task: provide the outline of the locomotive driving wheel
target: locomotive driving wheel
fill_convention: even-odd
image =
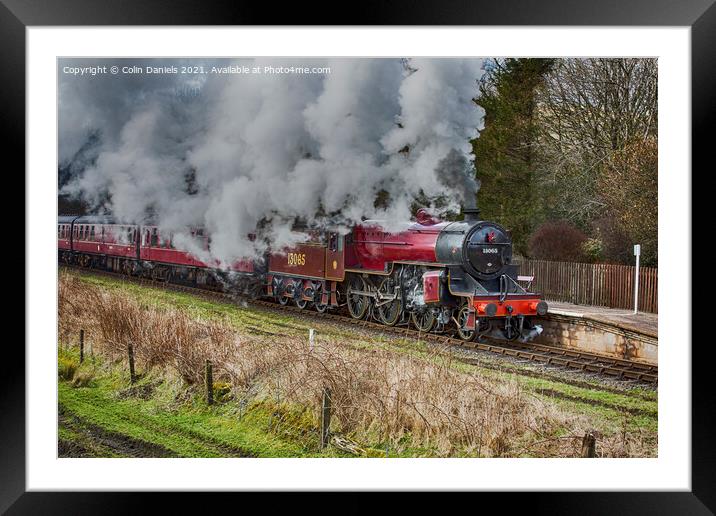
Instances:
[[[304,309],[308,306],[308,301],[304,299],[303,298],[301,294],[300,293],[298,298],[294,298],[294,304],[300,309]]]
[[[457,318],[457,333],[460,339],[467,341],[472,341],[475,337],[476,333],[474,330],[470,330],[464,329],[469,316],[469,309],[468,302],[464,301],[463,302],[460,307]]]
[[[352,317],[356,319],[360,319],[364,317],[368,309],[370,301],[368,297],[358,292],[364,292],[368,289],[366,283],[362,277],[355,275],[351,275],[347,282],[346,295],[346,299],[349,311]]]
[[[398,296],[396,290],[396,281],[391,277],[387,277],[382,280],[378,289],[378,293],[388,297],[396,296],[391,300],[378,300],[376,307],[379,319],[385,324],[389,326],[394,326],[400,319],[402,312],[402,301]]]
[[[417,310],[411,313],[411,318],[415,326],[419,331],[424,332],[430,332],[433,328],[435,324],[436,320],[435,314],[433,310],[429,308],[425,307]]]
[[[288,288],[290,284],[290,280],[274,278],[274,290],[278,303],[282,306],[286,306],[291,298],[285,295]]]
[[[315,298],[313,305],[315,309],[318,313],[325,313],[328,308],[328,304],[324,304],[321,302],[323,291],[323,287],[319,285],[316,291]]]

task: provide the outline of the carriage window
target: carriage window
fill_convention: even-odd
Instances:
[[[337,234],[335,233],[331,233],[329,237],[329,247],[330,251],[335,251],[337,250],[338,242]]]
[[[152,231],[151,236],[151,247],[158,247],[158,233],[156,228],[155,227]]]
[[[90,240],[95,240],[95,226],[93,225],[91,226],[90,227]]]

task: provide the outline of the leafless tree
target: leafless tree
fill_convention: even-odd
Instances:
[[[657,134],[657,60],[637,58],[619,59],[594,58],[557,60],[537,93],[539,135],[536,143],[542,164],[539,175],[548,199],[552,204],[557,214],[569,220],[585,225],[608,214],[615,200],[600,185],[604,171],[614,167],[614,159],[628,147],[652,144]],[[638,171],[655,179],[644,183],[655,186],[656,166]]]

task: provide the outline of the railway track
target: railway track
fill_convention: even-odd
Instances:
[[[356,319],[344,314],[333,312],[320,312],[289,305],[282,306],[277,303],[213,289],[195,287],[147,278],[141,278],[113,272],[62,264],[61,268],[121,279],[137,284],[158,287],[173,291],[187,293],[234,302],[240,300],[255,306],[260,306],[283,312],[289,311],[304,316],[337,321],[341,323],[436,343],[465,349],[482,351],[531,361],[537,363],[595,374],[616,379],[627,380],[656,385],[658,381],[658,367],[640,362],[608,357],[592,353],[527,342],[508,342],[493,340],[467,342],[449,335],[422,332],[405,325],[389,326],[365,319]]]

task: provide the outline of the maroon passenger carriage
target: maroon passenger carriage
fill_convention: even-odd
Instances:
[[[270,251],[262,260],[238,260],[225,270],[217,268],[218,263],[205,263],[187,251],[175,248],[171,235],[163,235],[157,227],[115,223],[109,219],[93,217],[60,217],[58,225],[58,245],[61,261],[182,283],[227,289],[276,299],[282,306],[290,302],[301,308],[313,306],[318,312],[345,305],[353,318],[374,318],[387,325],[411,323],[422,331],[444,332],[454,330],[464,341],[497,331],[505,338],[529,337],[540,330],[533,323],[533,317],[546,314],[547,306],[541,295],[527,291],[518,281],[517,266],[512,263],[512,244],[507,230],[492,222],[479,220],[479,210],[465,210],[464,221],[441,222],[420,209],[416,221],[399,224],[387,224],[383,221],[366,221],[345,232],[325,230],[305,230],[307,240],[290,248]],[[189,230],[200,248],[210,254],[210,239],[200,227]]]
[[[58,238],[59,260],[63,262],[160,280],[203,286],[221,287],[224,275],[228,279],[246,276],[251,278],[254,273],[254,263],[250,260],[238,260],[227,270],[218,271],[218,262],[206,263],[188,251],[177,248],[174,244],[172,234],[162,232],[157,226],[119,223],[108,217],[84,216],[80,217],[60,216],[58,220]],[[196,248],[208,253],[210,240],[202,228],[190,228],[188,233],[195,241]]]

